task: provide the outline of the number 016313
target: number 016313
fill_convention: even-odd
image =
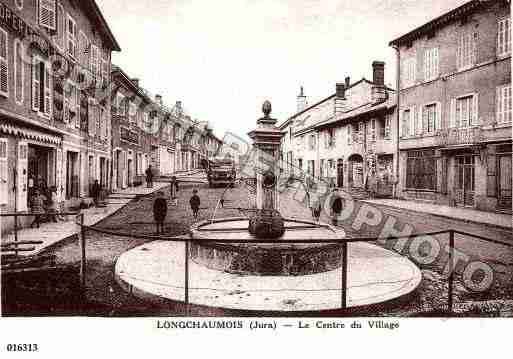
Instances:
[[[9,352],[36,352],[40,349],[39,348],[37,344],[7,344],[5,349]]]

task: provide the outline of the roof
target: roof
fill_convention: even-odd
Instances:
[[[377,104],[373,103],[368,103],[358,107],[346,112],[339,116],[332,116],[324,121],[319,123],[314,126],[315,129],[327,128],[332,126],[342,124],[363,116],[367,116],[372,115],[376,113],[384,111],[386,112],[391,110],[396,107],[396,97],[393,93],[386,101]]]
[[[285,122],[278,126],[279,129],[282,129],[288,125],[292,120],[310,110],[322,104],[323,103],[332,99],[336,96],[336,93],[333,94],[310,106],[288,118]],[[358,85],[363,82],[365,82],[372,85],[375,83],[374,82],[367,80],[364,76],[363,78],[356,82],[350,85],[346,90],[348,90]],[[395,91],[392,89],[387,86],[386,85],[387,90],[391,91]]]
[[[102,32],[105,37],[109,41],[111,46],[114,51],[121,51],[121,48],[103,15],[97,4],[95,0],[86,0],[79,2],[86,6],[89,11],[87,12],[101,25]]]
[[[465,17],[479,9],[486,3],[491,2],[488,0],[472,0],[448,12],[415,29],[397,38],[389,43],[389,46],[400,46],[408,43],[435,30],[443,27],[452,22],[456,21]]]
[[[111,73],[114,74],[119,74],[124,83],[129,87],[136,93],[148,102],[152,102],[151,98],[145,93],[143,89],[137,86],[136,85],[133,81],[126,73],[125,71],[118,66],[113,64],[112,66]]]

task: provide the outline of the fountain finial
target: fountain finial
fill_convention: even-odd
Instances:
[[[272,111],[272,105],[270,101],[269,100],[265,100],[262,106],[262,110],[264,114],[265,118],[269,118],[270,114]]]

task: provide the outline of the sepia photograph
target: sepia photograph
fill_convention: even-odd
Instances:
[[[452,321],[513,319],[511,4],[509,0],[222,0],[0,0],[0,232],[1,294],[0,321],[64,319],[151,319],[154,330],[216,329],[339,329],[398,330],[405,319]],[[38,352],[41,344],[22,341],[1,344],[0,352]]]

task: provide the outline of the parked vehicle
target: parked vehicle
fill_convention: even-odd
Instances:
[[[207,172],[208,181],[211,188],[217,185],[234,186],[236,178],[236,174],[235,163],[232,159],[220,158],[216,158],[209,160]]]

